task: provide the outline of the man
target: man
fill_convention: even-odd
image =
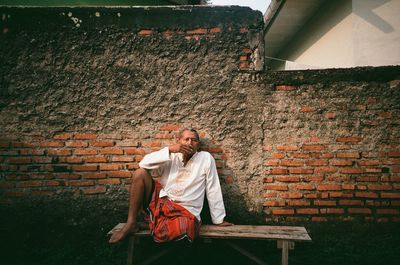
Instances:
[[[217,225],[233,225],[223,220],[226,214],[214,158],[207,152],[199,151],[200,141],[198,133],[193,129],[185,128],[178,133],[176,143],[160,150],[146,155],[139,164],[140,168],[134,172],[132,179],[128,217],[126,225],[119,231],[115,232],[108,242],[113,243],[119,242],[129,234],[137,232],[139,228],[136,220],[139,210],[143,209],[149,220],[149,227],[156,242],[164,242],[186,238],[191,242],[198,234],[200,223],[200,213],[203,207],[204,196],[207,196],[212,222]],[[151,178],[160,176],[160,184]]]

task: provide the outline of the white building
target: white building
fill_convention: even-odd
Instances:
[[[265,14],[265,32],[264,30],[266,65],[267,69],[289,70],[331,68],[342,68],[362,66],[400,65],[400,0],[272,0]]]

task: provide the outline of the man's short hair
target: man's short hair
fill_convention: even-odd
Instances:
[[[176,134],[177,139],[180,139],[184,131],[188,131],[196,133],[198,141],[199,140],[200,140],[199,134],[194,128],[188,127],[186,127],[182,129],[177,133],[177,136]]]

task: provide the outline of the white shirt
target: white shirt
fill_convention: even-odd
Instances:
[[[154,178],[160,176],[160,183],[162,187],[159,198],[166,196],[171,200],[187,209],[190,212],[200,221],[200,214],[203,207],[204,195],[206,194],[210,210],[212,221],[215,225],[222,223],[226,214],[219,180],[214,159],[210,153],[204,151],[196,152],[187,163],[185,167],[183,163],[183,155],[180,153],[170,153],[168,146],[158,151],[146,155],[138,165],[142,168],[151,170],[151,174]]]

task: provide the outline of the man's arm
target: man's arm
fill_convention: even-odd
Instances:
[[[216,167],[214,158],[210,155],[210,165],[206,177],[206,194],[209,206],[211,217],[213,224],[222,225],[232,225],[224,220],[226,215],[219,179]]]

